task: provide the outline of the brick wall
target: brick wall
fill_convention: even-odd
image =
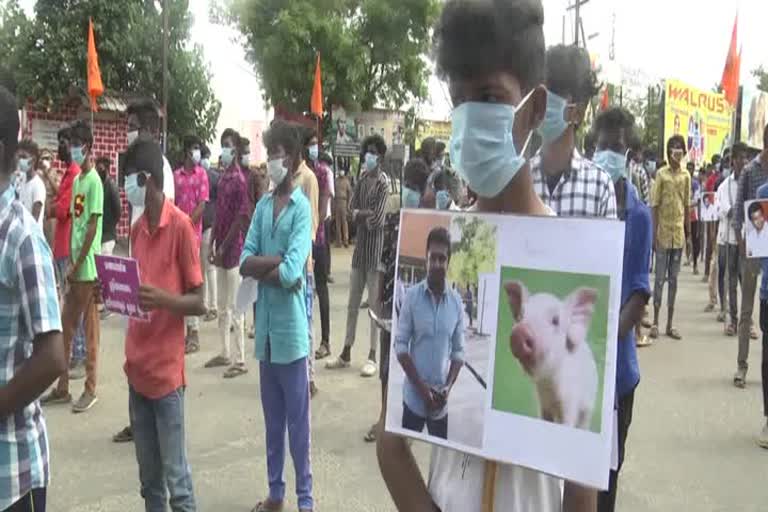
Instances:
[[[109,112],[96,113],[92,128],[94,137],[93,152],[94,157],[107,156],[111,162],[110,173],[117,182],[117,173],[118,155],[126,150],[127,124],[125,114]],[[42,112],[28,106],[26,110],[26,121],[23,131],[24,137],[32,137],[32,124],[34,120],[41,120],[70,122],[83,117],[90,123],[90,115],[86,112],[80,111],[75,108],[63,108],[55,112]],[[129,234],[129,223],[128,206],[122,188],[120,192],[122,207],[122,212],[117,228],[117,235],[119,239],[127,239]],[[64,172],[64,164],[58,158],[54,151],[54,166],[60,174]]]

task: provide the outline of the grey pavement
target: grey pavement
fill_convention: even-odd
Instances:
[[[642,380],[636,394],[634,419],[627,444],[627,456],[622,474],[618,510],[631,512],[680,511],[764,511],[768,509],[766,483],[768,452],[758,449],[753,439],[763,422],[760,383],[760,341],[753,342],[747,388],[739,391],[730,384],[736,357],[736,340],[722,335],[722,325],[703,310],[707,297],[705,285],[684,266],[678,296],[677,326],[685,338],[680,342],[661,337],[654,346],[640,350]],[[219,340],[215,322],[203,324],[201,352],[187,358],[188,378],[186,424],[189,454],[199,511],[249,511],[267,491],[264,434],[256,361],[249,359],[250,374],[233,380],[222,380],[220,369],[206,370],[202,364],[219,350]],[[114,317],[103,323],[98,390],[100,402],[86,414],[74,415],[66,407],[48,407],[45,412],[51,436],[52,474],[48,509],[54,512],[129,512],[142,510],[133,444],[112,444],[111,435],[127,424],[127,386],[123,372],[123,323]],[[378,415],[379,379],[362,379],[357,372],[366,357],[369,322],[360,319],[352,369],[332,373],[319,364],[317,378],[321,393],[312,401],[312,454],[316,510],[339,512],[394,511],[380,477],[373,446],[363,442],[363,435]],[[336,354],[343,342],[346,313],[346,292],[352,251],[333,250],[335,284],[331,286],[332,349]],[[288,458],[285,471],[288,499],[286,510],[295,510],[293,467]],[[419,463],[426,469],[428,449],[420,443],[414,443]],[[72,394],[80,394],[82,381],[72,382]],[[252,354],[252,343],[245,347]]]

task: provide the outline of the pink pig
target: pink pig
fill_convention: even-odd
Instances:
[[[524,284],[518,281],[511,281],[504,284],[512,313],[517,322],[511,333],[510,342],[512,352],[536,385],[541,411],[541,419],[577,428],[589,429],[597,393],[598,379],[595,361],[586,337],[598,292],[590,288],[578,288],[563,301],[551,294],[541,293],[530,295]]]

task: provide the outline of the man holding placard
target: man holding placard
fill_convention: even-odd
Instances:
[[[540,0],[478,0],[471,2],[450,0],[445,3],[435,35],[438,73],[448,79],[454,107],[451,143],[451,162],[477,197],[476,207],[479,212],[553,215],[553,211],[541,201],[533,187],[527,150],[531,135],[544,116],[546,105],[546,91],[538,85],[544,80],[545,50],[543,31],[543,9]],[[535,510],[539,512],[595,512],[597,492],[567,481],[562,489],[558,479],[516,466],[493,463],[446,448],[433,447],[428,486],[423,480],[410,448],[404,439],[388,432],[380,432],[377,449],[381,472],[397,509],[405,511],[506,511]]]

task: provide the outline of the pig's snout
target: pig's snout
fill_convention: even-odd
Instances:
[[[535,356],[535,339],[527,327],[525,323],[518,323],[512,330],[510,341],[511,350],[514,356],[519,360],[526,372],[531,373],[533,367]]]

